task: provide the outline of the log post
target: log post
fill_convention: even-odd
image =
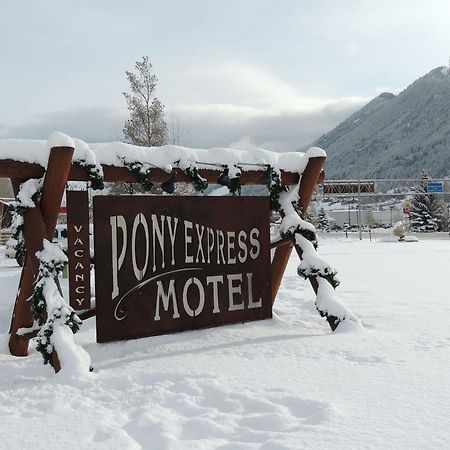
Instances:
[[[322,169],[325,161],[325,157],[314,157],[309,159],[306,167],[301,177],[299,192],[300,203],[303,211],[306,211],[315,189],[317,183],[321,176]],[[274,303],[276,296],[292,250],[292,245],[284,245],[276,248],[271,267],[272,299],[272,303]]]
[[[39,207],[40,211],[32,211],[37,208],[32,208],[25,214],[24,231],[25,239],[29,236],[33,227],[37,227],[34,235],[38,238],[45,236],[51,243],[57,221],[62,198],[70,170],[74,149],[70,147],[53,147],[50,152],[46,174],[45,175],[41,199]],[[37,273],[38,267],[35,252],[41,250],[43,246],[41,238],[38,247],[32,242],[25,242],[27,247],[30,246],[23,268],[11,322],[10,330],[9,347],[11,354],[15,356],[27,356],[29,339],[20,338],[16,333],[19,328],[30,328],[33,323],[30,307],[26,300],[33,294],[33,286]],[[17,182],[14,187],[17,188]]]
[[[283,277],[292,250],[293,244],[291,243],[276,248],[274,256],[272,260],[271,267],[271,279],[272,301],[272,305],[274,302]]]

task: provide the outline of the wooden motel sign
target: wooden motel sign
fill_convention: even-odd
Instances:
[[[271,282],[270,271],[269,200],[263,197],[190,197],[146,196],[95,196],[94,204],[95,269],[97,341],[102,342],[141,337],[268,318],[272,317]]]
[[[76,310],[83,310],[90,309],[91,305],[90,280],[90,247],[89,224],[89,212],[88,191],[74,191],[66,190],[67,219],[67,251],[69,262],[69,305]]]

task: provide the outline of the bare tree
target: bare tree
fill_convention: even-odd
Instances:
[[[148,56],[143,56],[141,61],[135,63],[135,73],[126,71],[126,75],[130,86],[130,92],[123,92],[130,113],[130,117],[126,122],[123,131],[126,140],[133,144],[143,146],[160,146],[166,144],[168,139],[168,134],[167,125],[164,119],[164,106],[157,98],[154,94],[157,82],[157,77],[152,72],[152,65],[149,61]]]
[[[174,114],[173,111],[170,115],[169,126],[169,143],[173,145],[184,146],[188,145],[189,133],[185,126],[180,122],[178,115]]]

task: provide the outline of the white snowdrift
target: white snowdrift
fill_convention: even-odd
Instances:
[[[448,449],[449,443],[450,392],[446,374],[450,373],[450,338],[448,322],[450,279],[448,269],[450,242],[447,238],[425,239],[414,245],[394,245],[375,241],[326,237],[321,240],[321,254],[334,262],[346,277],[338,293],[361,319],[366,330],[330,334],[328,323],[317,314],[310,284],[297,275],[298,256],[291,257],[274,306],[274,319],[270,320],[100,345],[95,341],[95,318],[88,319],[75,337],[91,354],[96,372],[81,381],[55,376],[50,367],[41,365],[41,356],[31,347],[27,358],[12,357],[8,352],[7,337],[12,305],[21,271],[8,260],[0,259],[0,285],[2,296],[0,307],[0,448],[10,450],[37,449],[56,450],[123,450],[154,449],[189,450],[236,449],[243,450],[408,449]],[[337,331],[353,324],[349,321],[343,321]],[[67,290],[67,280],[63,280],[63,289]]]

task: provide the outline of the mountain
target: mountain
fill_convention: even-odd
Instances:
[[[328,155],[325,170],[327,179],[356,179],[358,175],[358,149],[366,147],[359,152],[361,178],[400,178],[419,177],[422,168],[426,168],[432,177],[444,177],[450,175],[450,71],[448,67],[438,67],[417,80],[396,96],[390,93],[382,93],[331,131],[318,139],[312,145],[325,149]]]

